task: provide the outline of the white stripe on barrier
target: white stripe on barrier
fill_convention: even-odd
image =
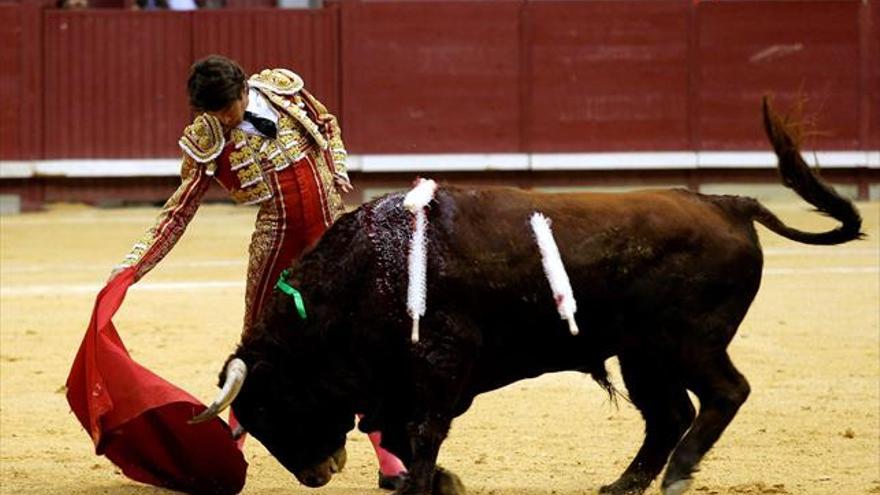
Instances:
[[[89,177],[113,177],[144,176],[176,176],[180,174],[181,160],[176,159],[105,160],[73,160],[39,161],[35,167],[35,175],[46,176]]]
[[[775,168],[777,161],[775,154],[771,151],[761,152],[716,152],[706,151],[697,153],[697,168]],[[823,151],[804,150],[801,154],[807,163],[812,166],[819,165],[824,168],[843,168],[856,166],[863,167],[869,166],[869,152],[855,151]]]
[[[776,156],[770,151],[672,151],[668,152],[596,152],[574,153],[464,153],[432,154],[382,154],[348,155],[347,166],[350,171],[377,172],[398,172],[419,173],[437,171],[519,171],[651,169],[748,168],[775,168]],[[61,177],[109,177],[178,176],[180,168],[180,159],[71,159],[62,160],[0,161],[0,179],[16,179],[40,176]],[[880,150],[858,151],[823,151],[805,150],[802,154],[807,162],[813,165],[817,162],[824,168],[846,168],[859,167],[880,168]]]
[[[531,170],[540,171],[565,170],[603,170],[626,169],[693,169],[697,167],[698,161],[698,152],[652,152],[648,153],[628,152],[609,152],[607,153],[548,153],[532,154],[530,159],[531,165]]]
[[[362,155],[358,157],[359,170],[366,173],[373,172],[418,172],[441,171],[529,170],[529,154],[489,154],[420,154],[378,155]]]
[[[33,176],[33,164],[36,162],[24,161],[0,161],[0,179],[9,179],[28,178]]]

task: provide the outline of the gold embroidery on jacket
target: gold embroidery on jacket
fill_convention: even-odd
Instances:
[[[182,136],[179,141],[180,148],[197,163],[208,164],[207,169],[208,174],[212,175],[216,168],[215,159],[222,153],[225,143],[222,127],[218,119],[208,114],[201,114],[194,119],[193,123],[186,127]]]
[[[237,203],[259,203],[273,196],[273,188],[269,174],[283,170],[292,165],[296,164],[308,154],[314,159],[318,176],[329,202],[329,208],[334,219],[343,211],[342,200],[335,188],[334,174],[347,178],[344,162],[346,154],[336,118],[328,112],[324,106],[304,90],[301,78],[292,72],[282,69],[260,71],[249,79],[249,85],[257,89],[279,112],[276,139],[270,139],[238,129],[233,130],[230,139],[235,145],[229,156],[230,166],[240,185],[240,190],[230,192]],[[309,107],[318,115],[318,123],[310,118]]]
[[[262,288],[259,282],[274,283],[274,281],[267,282],[263,280],[265,271],[270,269],[272,255],[277,248],[279,229],[279,224],[283,221],[287,220],[275,201],[267,201],[260,206],[255,223],[255,229],[252,235],[249,247],[249,257],[247,283],[245,294],[245,311],[243,335],[247,335],[254,324],[260,308],[256,307],[257,292]],[[267,298],[263,298],[264,305]]]
[[[249,205],[260,203],[271,198],[273,194],[271,190],[264,180],[259,180],[251,186],[234,191],[230,194],[235,202],[240,204]]]
[[[288,163],[295,162],[303,157],[306,152],[314,147],[314,145],[298,122],[283,114],[279,120],[279,131],[277,141],[284,152],[288,157]]]
[[[202,197],[210,182],[200,170],[201,166],[194,161],[189,155],[185,153],[181,169],[181,183],[178,188],[166,202],[154,224],[143,235],[135,244],[120,266],[129,266],[138,265],[136,279],[140,279],[156,265],[172,248],[178,240],[198,208]]]
[[[263,90],[267,90],[274,93],[285,95],[292,95],[301,90],[304,85],[303,81],[299,75],[289,70],[275,68],[277,69],[264,69],[260,73],[252,75],[249,79],[249,84]]]
[[[258,165],[253,165],[239,169],[236,172],[242,189],[245,189],[253,185],[258,182],[263,180],[262,173]]]
[[[314,153],[315,161],[315,166],[321,183],[325,191],[331,217],[331,221],[333,222],[344,213],[344,204],[341,196],[337,191],[335,185],[332,169],[327,163],[326,154],[318,150]]]
[[[261,154],[254,149],[263,142],[258,136],[255,140],[239,129],[232,129],[230,137],[238,149],[233,149],[229,154],[229,160],[230,170],[234,172],[239,183],[238,189],[231,191],[230,193],[234,201],[241,204],[251,204],[258,203],[272,197],[272,190],[266,185],[261,168]]]
[[[258,90],[274,104],[289,115],[305,129],[322,150],[328,148],[328,142],[322,134],[318,125],[310,119],[306,111],[298,106],[292,103],[286,98],[269,90],[264,89],[258,86]]]
[[[337,174],[348,180],[347,168],[345,164],[347,157],[347,153],[342,138],[342,133],[336,117],[328,111],[326,107],[310,93],[307,90],[303,89],[298,96],[302,95],[315,110],[321,123],[324,127],[329,141],[328,145],[330,149],[333,161],[332,167]]]

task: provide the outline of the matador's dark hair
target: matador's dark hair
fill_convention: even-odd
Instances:
[[[219,55],[210,55],[194,63],[191,68],[187,84],[190,105],[197,111],[213,111],[222,110],[240,98],[246,83],[244,71],[235,61]]]

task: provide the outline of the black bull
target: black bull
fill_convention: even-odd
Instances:
[[[408,251],[414,216],[401,207],[402,195],[391,195],[367,204],[341,218],[309,253],[293,266],[290,284],[300,290],[308,315],[301,319],[290,296],[277,291],[255,328],[245,336],[220,377],[228,396],[215,402],[205,415],[215,415],[241,389],[231,404],[241,424],[304,484],[317,487],[327,482],[343,461],[345,435],[353,428],[354,413],[364,413],[359,429],[383,432],[383,446],[401,458],[410,472],[401,494],[460,493],[465,491],[453,474],[436,467],[436,457],[453,418],[467,411],[475,396],[522,379],[560,370],[588,372],[612,393],[603,362],[617,355],[628,396],[647,422],[644,441],[634,460],[616,481],[602,488],[603,493],[641,493],[666,466],[662,489],[667,495],[684,492],[700,460],[723,432],[749,394],[749,384],[733,365],[726,350],[760,286],[763,260],[754,221],[785,237],[808,244],[840,244],[860,237],[861,218],[854,206],[822,181],[802,160],[792,128],[764,104],[765,130],[775,150],[785,184],[818,209],[841,222],[838,228],[818,234],[791,229],[752,197],[702,195],[684,190],[658,190],[616,194],[542,194],[509,189],[461,189],[441,186],[428,208],[427,309],[417,344],[410,341],[411,320],[406,311]],[[528,221],[535,210],[548,216],[578,304],[576,319],[581,333],[574,337],[559,316]],[[687,392],[697,395],[701,407],[696,413]]]

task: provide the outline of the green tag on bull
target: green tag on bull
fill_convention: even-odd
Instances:
[[[286,269],[282,271],[276,284],[276,288],[293,298],[298,314],[303,320],[307,320],[307,316],[302,296],[300,292],[285,281],[289,275],[289,270]]]

